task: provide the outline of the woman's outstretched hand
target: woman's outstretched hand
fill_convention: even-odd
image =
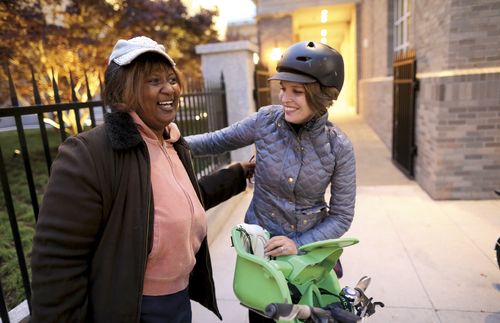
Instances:
[[[253,177],[256,164],[255,159],[253,158],[248,161],[246,161],[240,162],[241,165],[244,171],[245,177],[250,180]]]

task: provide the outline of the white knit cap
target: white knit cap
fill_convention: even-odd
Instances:
[[[108,65],[113,61],[117,64],[121,66],[129,64],[136,58],[140,55],[147,52],[152,52],[157,53],[163,56],[175,67],[175,63],[173,60],[166,52],[164,46],[159,44],[155,41],[147,37],[143,36],[139,36],[128,40],[121,39],[117,41],[111,53],[109,58]]]

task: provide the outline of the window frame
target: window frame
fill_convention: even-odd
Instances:
[[[394,0],[393,17],[394,17],[393,30],[393,48],[394,52],[401,52],[405,51],[410,48],[410,39],[411,17],[411,0]]]

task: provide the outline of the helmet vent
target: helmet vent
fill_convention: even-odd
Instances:
[[[311,47],[314,48],[315,46],[314,41],[313,43],[312,41],[308,43],[307,46],[307,47]]]
[[[306,62],[312,59],[310,58],[312,57],[303,56],[299,56],[295,58],[297,59],[296,60],[304,62]]]

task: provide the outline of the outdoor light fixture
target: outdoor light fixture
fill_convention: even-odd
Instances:
[[[272,60],[277,61],[281,58],[282,54],[281,52],[281,48],[277,47],[274,47],[271,52],[270,57]]]
[[[254,65],[257,65],[259,62],[260,58],[258,54],[259,53],[254,52],[253,55],[253,61]]]
[[[324,44],[327,44],[327,40],[326,35],[327,37],[327,31],[326,29],[322,29],[320,33],[321,33],[321,38],[320,42]]]
[[[328,10],[324,9],[321,12],[321,17],[320,19],[321,23],[326,23],[328,19]]]

